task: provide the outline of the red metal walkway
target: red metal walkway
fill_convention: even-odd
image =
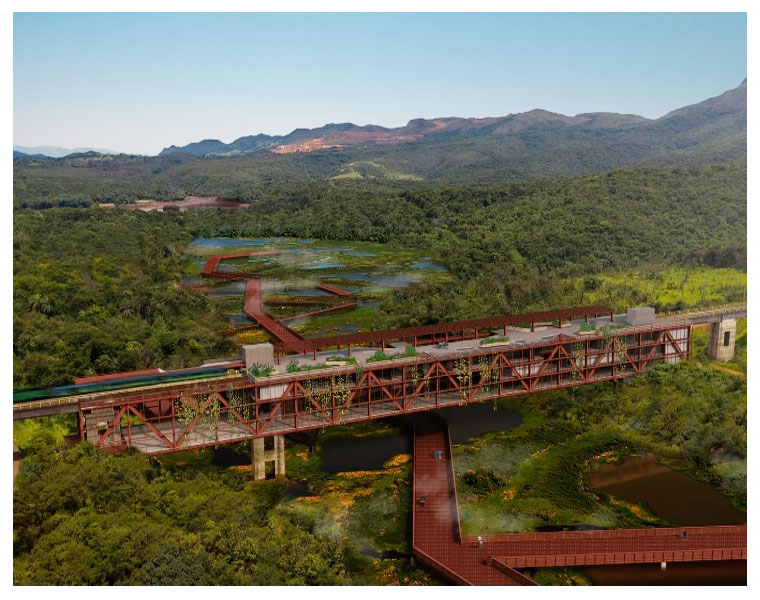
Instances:
[[[356,301],[347,302],[307,312],[280,320],[274,318],[266,312],[262,295],[260,278],[243,273],[219,271],[219,267],[222,260],[239,258],[280,255],[278,250],[264,250],[241,253],[220,254],[212,256],[207,259],[201,271],[201,275],[231,280],[246,280],[246,287],[244,312],[278,341],[278,345],[286,350],[299,352],[312,350],[312,344],[281,322],[304,317],[357,307]],[[339,297],[353,296],[351,292],[330,284],[319,284],[317,288]]]
[[[261,251],[257,251],[241,253],[234,253],[215,255],[208,258],[205,263],[201,271],[201,275],[206,276],[211,276],[225,279],[238,280],[248,278],[249,275],[241,273],[219,271],[218,268],[222,260],[240,258],[244,258],[262,256],[270,256],[279,255],[281,251],[273,250],[265,250]]]
[[[468,585],[515,585],[536,584],[515,569],[530,567],[573,566],[747,559],[747,525],[582,531],[471,536],[461,536],[456,489],[448,428],[444,420],[430,415],[420,415],[415,423],[413,510],[413,554],[421,562],[451,582]],[[442,458],[436,459],[435,451],[442,451]]]
[[[246,284],[246,289],[244,309],[246,315],[258,323],[259,325],[283,344],[289,347],[302,344],[305,340],[300,335],[269,315],[264,309],[261,291],[261,280],[257,278],[248,278]]]
[[[323,283],[318,285],[316,288],[322,290],[334,295],[339,296],[351,296],[352,292],[338,287],[333,285]]]

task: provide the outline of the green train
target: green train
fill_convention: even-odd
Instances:
[[[13,389],[13,404],[34,401],[117,390],[126,389],[171,382],[223,376],[228,374],[239,365],[233,364],[226,365],[215,365],[175,370],[158,373],[135,375],[126,374],[122,377],[102,381],[83,384],[76,384],[46,388]]]

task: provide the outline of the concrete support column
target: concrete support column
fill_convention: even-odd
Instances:
[[[98,442],[101,436],[101,430],[105,430],[113,421],[116,416],[116,412],[114,408],[108,407],[103,408],[96,408],[84,413],[84,427],[86,431],[86,440],[94,445]],[[113,428],[112,435],[120,436],[121,432],[120,423],[118,420]]]
[[[710,341],[708,355],[710,359],[723,362],[729,361],[734,358],[736,330],[736,323],[735,319],[724,319],[710,325]]]
[[[275,477],[285,477],[286,472],[285,469],[285,439],[284,435],[278,435],[274,437],[275,466]]]
[[[265,457],[264,442],[264,438],[256,438],[251,441],[251,461],[253,478],[255,481],[264,480],[266,476],[265,464],[264,455]]]
[[[266,465],[270,462],[274,462],[274,473],[275,477],[284,477],[286,473],[285,468],[285,439],[283,435],[277,435],[267,438],[256,438],[251,441],[251,459],[253,479],[257,481],[262,480],[266,478]]]

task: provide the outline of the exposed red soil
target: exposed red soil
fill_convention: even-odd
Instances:
[[[122,205],[126,210],[137,210],[145,212],[157,211],[161,212],[168,207],[175,207],[184,212],[189,209],[202,208],[233,209],[244,208],[248,204],[233,201],[221,200],[216,196],[187,196],[183,200],[171,201],[158,201],[144,202]],[[104,204],[100,207],[111,207],[114,205],[108,204]]]
[[[376,144],[410,142],[418,140],[430,133],[458,126],[465,122],[475,125],[486,125],[495,119],[486,118],[480,119],[472,118],[470,119],[441,119],[419,120],[412,122],[406,126],[392,129],[369,131],[354,130],[350,131],[333,131],[322,137],[316,137],[289,144],[281,145],[270,151],[277,154],[284,154],[302,152],[309,152],[331,148],[339,148],[352,145],[371,143]]]
[[[277,147],[271,151],[276,154],[284,154],[304,152],[311,152],[317,150],[340,147],[342,146],[328,143],[322,138],[314,138],[311,139],[295,143],[277,146]]]

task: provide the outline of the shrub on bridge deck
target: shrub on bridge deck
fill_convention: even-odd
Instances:
[[[274,367],[269,365],[265,365],[254,363],[248,370],[249,375],[253,377],[267,377],[271,375],[274,371]]]
[[[418,351],[414,346],[408,345],[405,349],[403,353],[399,354],[391,355],[386,355],[383,351],[379,350],[375,352],[373,356],[367,359],[367,362],[377,362],[402,358],[409,358],[414,357],[418,355]]]

